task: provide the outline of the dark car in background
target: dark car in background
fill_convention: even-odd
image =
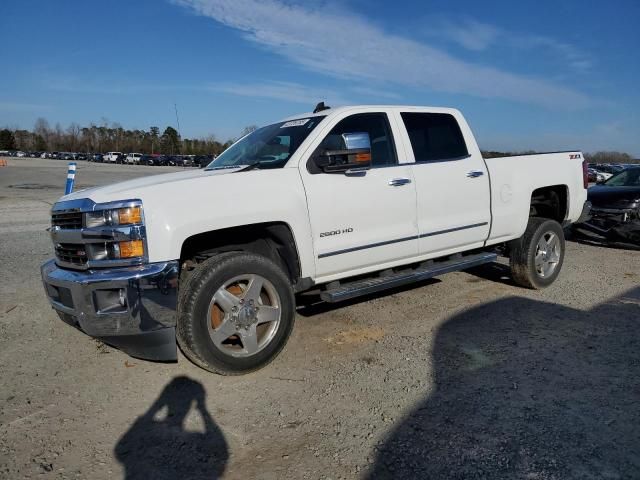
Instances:
[[[169,165],[169,161],[168,156],[164,155],[156,155],[158,156],[154,156],[154,161],[153,165],[156,166],[165,166]]]
[[[199,168],[201,168],[205,167],[215,159],[214,155],[196,155],[193,159],[193,166],[195,166]]]
[[[574,225],[573,229],[578,233],[599,241],[627,246],[640,247],[640,167],[631,167],[622,170],[607,180],[588,189],[588,199],[592,205],[590,219],[583,223]]]
[[[152,166],[156,164],[156,162],[157,156],[153,155],[150,155],[144,154],[140,156],[139,161],[139,165],[143,165]]]

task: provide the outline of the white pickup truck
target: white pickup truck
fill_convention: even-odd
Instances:
[[[53,207],[51,233],[56,256],[40,268],[50,303],[64,321],[138,358],[176,360],[176,342],[190,359],[207,370],[225,374],[241,374],[264,366],[280,352],[291,333],[295,317],[297,292],[317,290],[324,301],[335,302],[494,261],[498,254],[509,256],[513,280],[524,287],[541,288],[550,285],[560,273],[565,251],[563,227],[588,215],[586,165],[579,151],[484,159],[463,116],[455,109],[393,106],[358,106],[329,109],[319,105],[313,113],[295,116],[259,129],[240,139],[204,169],[148,177],[76,192],[61,198]]]

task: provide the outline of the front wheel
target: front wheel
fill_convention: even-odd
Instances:
[[[524,235],[510,243],[510,266],[513,279],[517,284],[527,288],[538,289],[544,288],[553,283],[559,274],[563,263],[565,251],[565,241],[563,229],[558,222],[550,219],[535,217],[530,217]]]
[[[261,368],[271,362],[282,350],[292,331],[295,315],[295,300],[289,279],[278,265],[264,257],[249,253],[233,252],[214,256],[196,267],[180,286],[177,332],[178,342],[186,356],[196,364],[207,370],[226,375],[244,374]]]

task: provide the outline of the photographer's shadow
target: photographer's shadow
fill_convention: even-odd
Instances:
[[[173,379],[164,389],[152,406],[136,420],[129,430],[121,437],[114,449],[115,457],[123,464],[126,480],[139,479],[217,479],[224,471],[229,455],[227,443],[220,429],[214,422],[206,408],[205,391],[201,383],[184,376],[180,376]],[[204,431],[185,431],[185,421],[193,406],[202,419]]]

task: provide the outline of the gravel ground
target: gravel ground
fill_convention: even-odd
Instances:
[[[296,327],[286,350],[267,368],[243,377],[221,377],[205,372],[181,357],[177,363],[153,363],[131,358],[63,324],[47,303],[39,275],[39,265],[53,253],[46,231],[50,206],[61,193],[66,175],[66,162],[12,158],[0,173],[0,478],[230,478],[292,479],[309,478],[486,478],[561,479],[640,478],[640,253],[569,242],[564,268],[556,284],[544,291],[528,291],[512,285],[501,263],[336,306],[302,298]],[[99,185],[131,177],[175,170],[169,167],[140,167],[80,163],[77,176],[79,186]]]

